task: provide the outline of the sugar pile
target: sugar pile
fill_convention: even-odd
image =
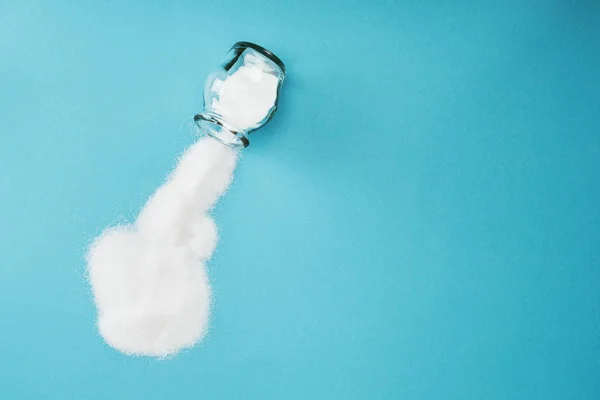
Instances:
[[[232,179],[238,156],[236,151],[209,138],[204,138],[191,147],[181,158],[177,167],[168,179],[149,200],[133,224],[109,228],[93,242],[87,255],[89,277],[98,313],[98,330],[109,345],[126,354],[165,357],[192,346],[204,336],[207,330],[210,307],[210,288],[204,263],[211,257],[217,242],[217,231],[215,223],[208,214],[217,200],[227,189]]]

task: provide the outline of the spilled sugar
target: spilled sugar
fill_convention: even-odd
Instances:
[[[126,354],[165,357],[192,346],[204,336],[207,330],[210,307],[210,288],[204,263],[211,257],[217,242],[217,228],[208,213],[217,200],[227,189],[232,179],[238,156],[236,151],[209,138],[204,138],[191,147],[181,158],[177,167],[168,179],[149,200],[133,224],[109,228],[93,242],[87,255],[89,277],[98,313],[98,329],[105,341],[114,348]]]
[[[93,242],[87,255],[89,277],[98,313],[98,330],[109,345],[126,354],[165,357],[197,343],[206,334],[210,307],[210,288],[204,263],[211,257],[217,243],[217,228],[208,213],[230,184],[238,157],[238,152],[210,138],[204,138],[191,147],[182,157],[177,167],[166,182],[149,200],[133,224],[109,228]],[[232,125],[244,129],[254,129],[266,119],[275,105],[279,80],[271,74],[272,70],[261,58],[250,53],[244,56],[244,64],[224,81],[216,80],[213,89],[220,94],[210,106]]]

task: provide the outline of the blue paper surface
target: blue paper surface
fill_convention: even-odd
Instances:
[[[600,8],[597,2],[288,1],[258,0],[118,2],[0,1],[0,399],[600,399],[600,73]],[[182,151],[194,141],[190,118],[201,109],[202,83],[236,40],[250,40],[268,48],[285,61],[288,72],[277,115],[267,127],[252,134],[231,188],[214,212],[222,239],[208,269],[215,296],[210,333],[200,345],[172,359],[160,361],[123,356],[107,346],[95,330],[95,310],[85,275],[85,246],[107,226],[133,220],[148,196],[160,185]]]

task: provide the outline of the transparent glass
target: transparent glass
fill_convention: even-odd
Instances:
[[[238,42],[232,47],[219,69],[210,74],[205,83],[203,93],[204,107],[203,111],[194,117],[195,123],[202,132],[231,147],[247,147],[249,143],[248,135],[266,124],[273,116],[277,108],[279,92],[285,76],[285,66],[279,58],[265,48],[249,42]]]

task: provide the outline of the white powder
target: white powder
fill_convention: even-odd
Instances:
[[[210,305],[210,289],[204,264],[211,256],[217,243],[217,230],[214,222],[207,214],[231,182],[238,156],[236,151],[209,138],[204,138],[191,147],[182,157],[177,167],[166,182],[149,200],[134,224],[109,228],[92,244],[87,255],[89,276],[98,312],[98,330],[109,345],[126,354],[163,357],[177,353],[181,349],[191,347],[203,337],[207,330]]]
[[[219,93],[219,98],[212,100],[211,108],[237,129],[245,130],[257,127],[270,113],[276,102],[279,78],[272,74],[273,68],[259,56],[248,52],[244,57],[242,66],[224,81],[216,78],[211,87],[212,91]]]
[[[87,256],[89,276],[98,312],[98,330],[109,345],[126,354],[165,357],[197,343],[206,334],[210,307],[210,289],[204,264],[211,256],[217,243],[217,228],[208,213],[230,184],[238,157],[236,151],[210,138],[204,138],[189,149],[182,157],[177,167],[163,186],[159,188],[146,204],[134,224],[109,228],[93,243]],[[219,94],[211,107],[237,128],[245,130],[257,128],[270,114],[275,104],[279,82],[272,69],[261,57],[249,53],[244,56],[243,65],[224,81],[216,80],[210,89]]]

